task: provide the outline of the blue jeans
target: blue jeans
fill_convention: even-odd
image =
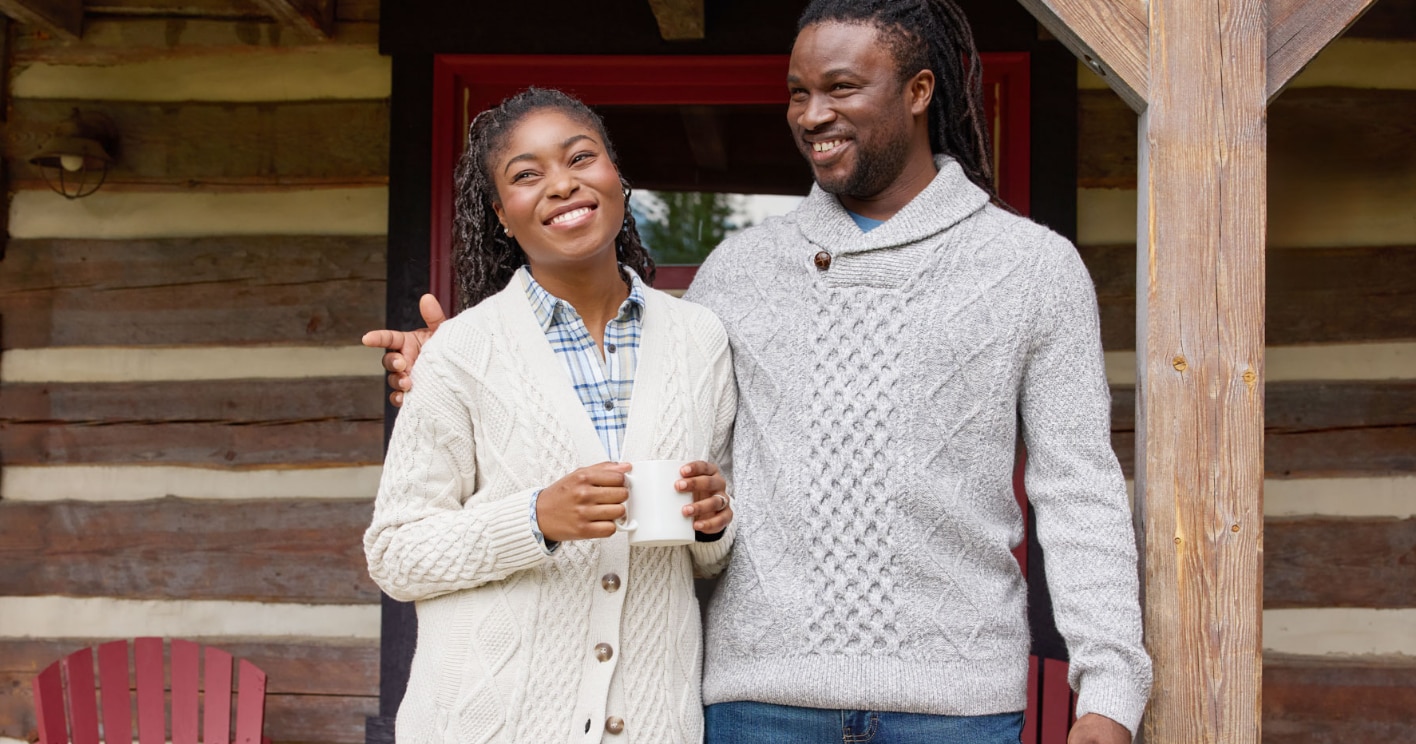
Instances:
[[[952,716],[886,712],[805,708],[752,702],[727,702],[708,706],[705,710],[706,744],[1019,744],[1024,721],[1024,712],[977,716]]]

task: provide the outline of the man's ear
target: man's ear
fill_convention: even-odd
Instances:
[[[932,71],[924,68],[909,80],[905,86],[909,96],[909,101],[912,114],[917,116],[926,114],[934,93],[936,80]]]

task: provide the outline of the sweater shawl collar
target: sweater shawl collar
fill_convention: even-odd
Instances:
[[[985,207],[989,201],[987,194],[971,182],[954,159],[945,155],[935,155],[935,161],[938,172],[929,185],[896,214],[868,233],[862,231],[836,197],[822,190],[819,184],[814,184],[808,197],[796,211],[796,220],[802,233],[807,240],[834,255],[851,254],[912,244],[946,230]]]
[[[569,374],[547,338],[527,295],[527,273],[519,269],[507,287],[492,298],[503,325],[524,352],[527,369],[521,370],[545,395],[552,404],[560,427],[573,438],[582,465],[588,465],[605,461],[606,453],[592,422],[575,391]],[[659,406],[659,393],[665,386],[661,347],[667,343],[663,295],[644,286],[640,353],[622,449],[624,459],[643,459],[653,436],[654,415]]]

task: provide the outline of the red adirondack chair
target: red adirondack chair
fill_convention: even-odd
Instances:
[[[198,744],[199,709],[202,714],[201,740],[206,744],[232,744],[233,656],[210,645],[203,650],[195,642],[177,639],[171,640],[171,711],[169,735],[165,701],[164,639],[147,636],[134,640],[138,741],[142,744]],[[40,744],[97,744],[101,741],[132,743],[133,710],[130,689],[128,641],[118,640],[99,645],[96,686],[93,648],[83,648],[49,665],[33,681],[34,702]],[[249,661],[239,660],[239,682],[236,688],[235,744],[270,744],[263,735],[266,674]],[[198,670],[204,657],[204,669]]]

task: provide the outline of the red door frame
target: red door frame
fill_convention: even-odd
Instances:
[[[451,244],[454,168],[465,142],[469,113],[484,110],[532,84],[565,90],[591,105],[653,105],[676,104],[713,105],[785,105],[787,55],[670,56],[552,55],[436,55],[434,61],[432,134],[430,288],[449,313],[452,305]],[[1029,54],[1023,52],[982,54],[986,103],[991,111],[1000,196],[1025,215],[1029,210]],[[686,286],[695,269],[664,267],[658,286]]]

